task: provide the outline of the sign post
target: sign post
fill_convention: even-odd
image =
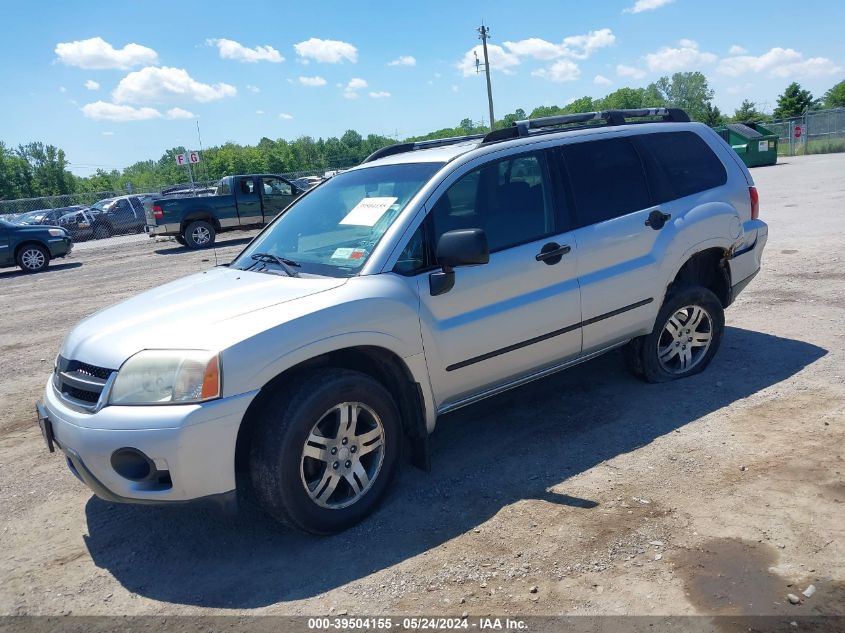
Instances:
[[[193,164],[198,164],[200,161],[200,154],[196,151],[189,151],[191,152],[177,154],[175,158],[177,165],[186,166],[191,184],[192,191],[195,187],[191,166]]]

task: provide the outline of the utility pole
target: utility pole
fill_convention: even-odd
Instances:
[[[490,73],[490,68],[487,45],[487,40],[489,37],[489,27],[486,27],[483,23],[477,30],[482,41],[484,61],[484,67],[486,75],[486,79],[488,99],[490,126],[492,132],[495,120],[494,115],[492,89]],[[476,66],[477,72],[480,64],[476,54]]]

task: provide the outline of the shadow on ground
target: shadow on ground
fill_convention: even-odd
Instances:
[[[51,263],[46,270],[36,273],[23,272],[21,269],[9,269],[8,271],[0,272],[0,279],[7,279],[26,276],[31,276],[34,280],[39,276],[46,275],[64,270],[68,270],[80,267],[84,264],[80,262],[69,262],[65,263]]]
[[[562,373],[442,417],[433,439],[433,471],[428,474],[406,467],[380,510],[364,523],[340,535],[326,538],[310,537],[274,524],[248,501],[234,518],[187,509],[112,505],[92,497],[86,507],[89,536],[84,538],[95,565],[107,569],[129,591],[164,602],[220,608],[250,608],[314,596],[397,564],[477,527],[506,506],[523,499],[539,499],[568,506],[573,513],[593,511],[597,502],[565,495],[567,479],[605,460],[649,444],[654,439],[786,379],[826,354],[825,350],[804,342],[728,327],[720,352],[707,372],[680,382],[646,386],[623,369],[621,354],[614,352]],[[556,485],[563,495],[547,491]]]

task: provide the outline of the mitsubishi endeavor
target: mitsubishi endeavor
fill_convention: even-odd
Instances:
[[[758,271],[769,229],[758,217],[758,194],[748,170],[718,134],[674,108],[594,112],[527,120],[489,134],[394,145],[375,152],[361,164],[304,194],[251,241],[234,261],[148,291],[86,318],[65,337],[37,417],[50,450],[61,449],[72,472],[102,498],[116,502],[177,504],[192,501],[231,506],[236,497],[236,472],[246,472],[259,503],[272,517],[299,529],[322,534],[343,530],[372,512],[390,485],[405,445],[415,466],[429,466],[429,437],[440,415],[619,348],[633,372],[649,383],[669,381],[702,372],[717,352],[724,330],[724,311]]]

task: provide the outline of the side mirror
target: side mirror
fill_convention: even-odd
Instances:
[[[449,291],[454,286],[455,280],[454,267],[486,264],[489,260],[489,250],[486,235],[482,229],[473,228],[455,230],[444,233],[439,239],[436,249],[436,260],[443,270],[429,274],[430,288],[430,295],[436,296]]]

